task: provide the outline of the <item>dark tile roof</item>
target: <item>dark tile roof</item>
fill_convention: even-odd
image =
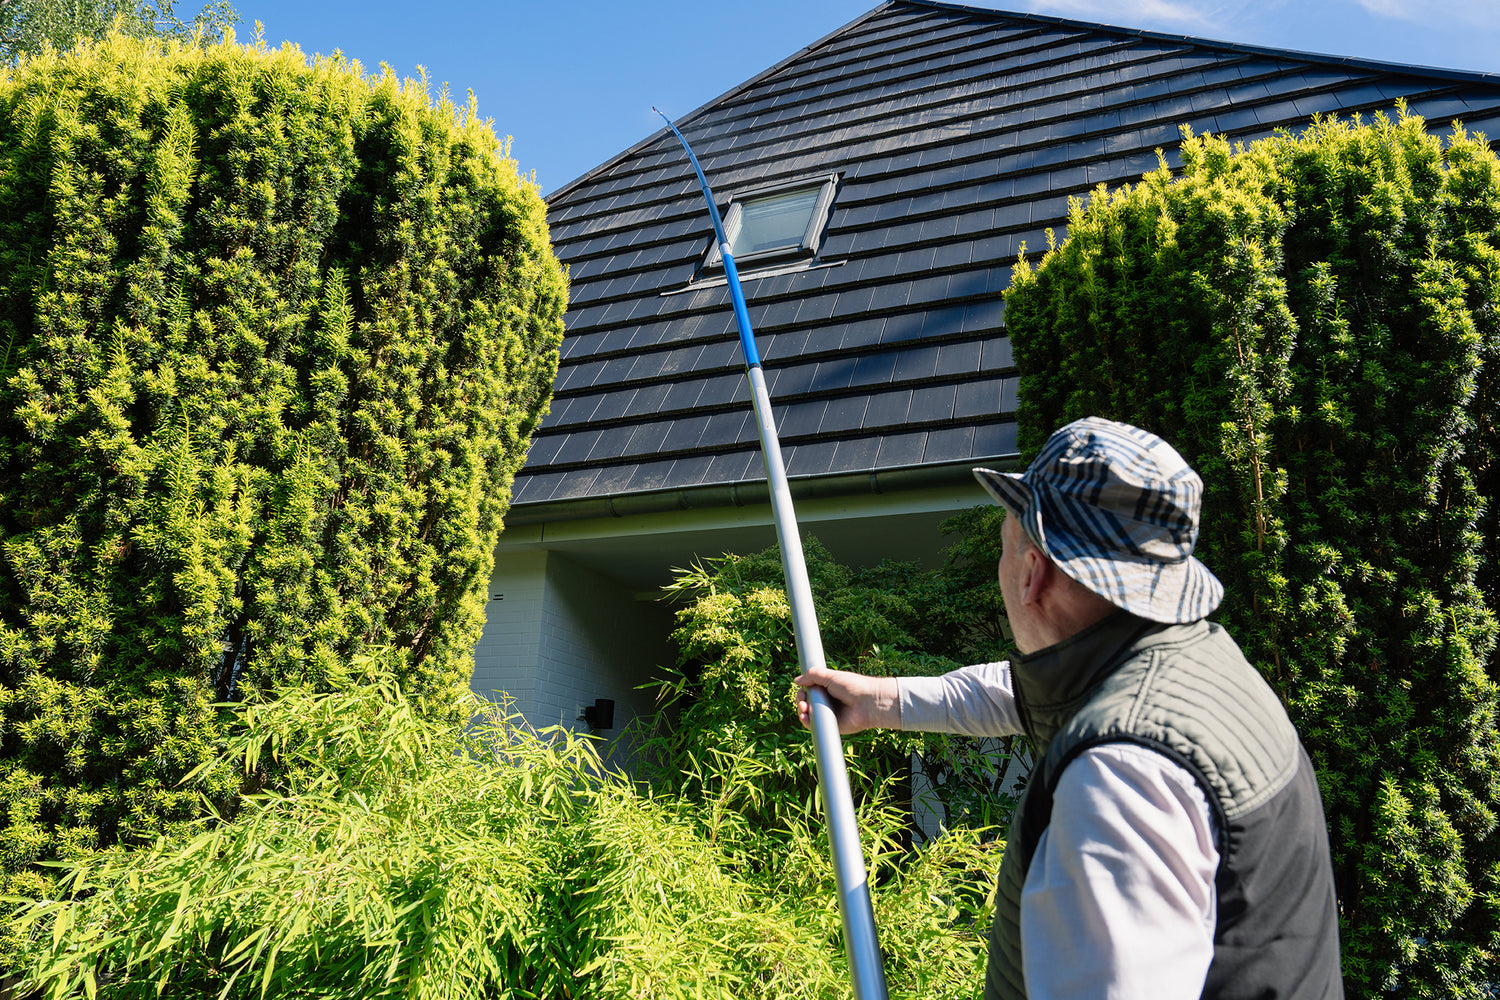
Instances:
[[[1000,461],[1013,454],[1016,384],[1000,298],[1020,246],[1044,247],[1049,226],[1063,236],[1069,201],[1101,183],[1129,183],[1156,166],[1159,147],[1172,163],[1182,124],[1245,141],[1305,125],[1313,114],[1388,111],[1398,98],[1437,127],[1457,116],[1472,130],[1500,136],[1500,77],[1311,55],[914,0],[894,0],[681,120],[722,206],[738,188],[834,172],[843,177],[815,267],[743,282],[792,478],[946,463]],[[763,474],[728,290],[694,276],[712,232],[698,186],[677,139],[664,129],[549,198],[551,234],[573,284],[554,402],[513,491],[518,505],[758,480]]]

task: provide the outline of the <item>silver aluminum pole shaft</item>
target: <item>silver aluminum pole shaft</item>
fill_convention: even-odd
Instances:
[[[808,688],[820,788],[828,817],[831,846],[848,958],[856,1000],[885,1000],[887,992],[867,878],[836,714],[822,688]],[[770,403],[761,367],[754,364],[747,371],[764,455],[774,517],[787,585],[799,660],[803,671],[826,665],[800,537],[777,437],[770,415]]]
[[[868,883],[836,715],[824,691],[815,687],[807,689],[820,788],[828,818],[833,863],[855,1000],[886,1000],[887,992]],[[799,661],[804,672],[826,664],[797,523],[761,365],[737,271],[712,191],[687,140],[671,121],[658,111],[684,148],[701,185],[718,243],[747,365],[747,372],[769,485],[774,520],[784,569]]]

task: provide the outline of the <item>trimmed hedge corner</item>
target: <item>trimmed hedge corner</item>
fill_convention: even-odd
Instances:
[[[220,752],[222,700],[291,683],[315,685],[373,645],[390,647],[394,676],[416,699],[466,684],[510,484],[550,397],[568,287],[549,245],[543,204],[476,110],[337,58],[309,60],[293,46],[194,45],[117,36],[24,60],[0,75],[0,874],[18,894],[45,887],[32,863],[120,842],[142,844],[204,812],[203,798],[179,779]],[[237,780],[227,771],[209,786],[210,797],[228,795]]]
[[[1307,131],[1232,149],[1223,139],[1187,137],[1180,176],[1163,169],[1124,189],[1073,206],[1066,240],[1033,267],[1023,262],[1007,295],[1007,319],[1022,377],[1021,437],[1033,450],[1054,426],[1090,412],[1143,425],[1173,442],[1200,471],[1207,485],[1199,553],[1227,584],[1220,618],[1285,699],[1318,768],[1330,825],[1341,914],[1345,978],[1352,996],[1477,997],[1491,989],[1500,945],[1500,744],[1496,686],[1497,494],[1496,352],[1500,347],[1500,162],[1486,141],[1457,127],[1443,140],[1402,108],[1394,119],[1318,120]]]

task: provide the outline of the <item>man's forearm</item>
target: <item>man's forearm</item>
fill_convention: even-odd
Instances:
[[[974,736],[1007,736],[1021,732],[1020,718],[1015,705],[1008,661],[963,667],[938,677],[902,677],[898,681],[899,695],[894,728],[921,731],[955,733]]]

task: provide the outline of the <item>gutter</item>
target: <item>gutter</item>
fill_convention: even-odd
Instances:
[[[504,518],[506,527],[553,522],[616,518],[681,511],[770,505],[770,493],[765,479],[742,482],[515,505]],[[1002,471],[1019,467],[1020,455],[1013,455],[828,476],[789,478],[788,485],[795,501],[894,493],[933,487],[975,485],[971,469],[980,464]]]

